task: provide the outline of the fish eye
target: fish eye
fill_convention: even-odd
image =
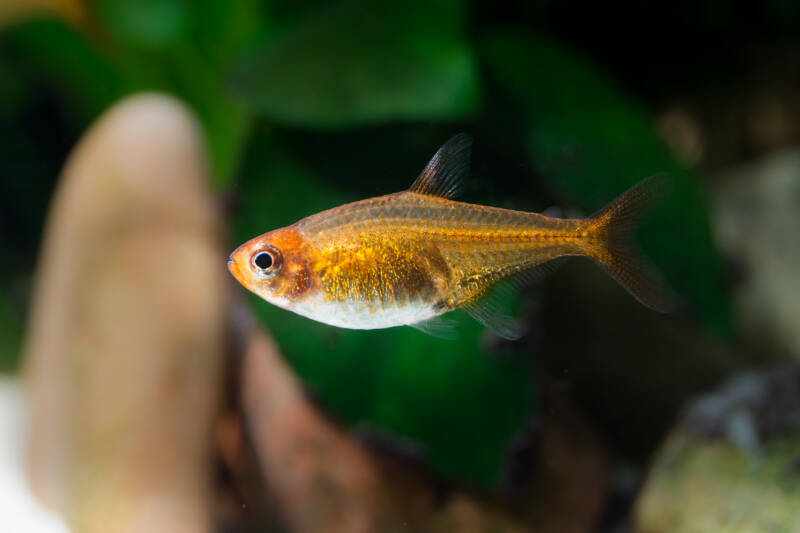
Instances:
[[[280,251],[273,246],[269,245],[255,252],[251,258],[251,264],[253,269],[260,278],[267,279],[272,278],[280,272],[282,265],[282,257]]]
[[[268,252],[259,252],[254,259],[254,263],[260,270],[265,270],[271,267],[273,263],[272,255]]]

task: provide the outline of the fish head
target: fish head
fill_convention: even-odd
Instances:
[[[239,246],[230,256],[227,267],[231,273],[242,285],[268,302],[286,309],[291,309],[299,300],[308,296],[315,284],[312,278],[310,261],[307,242],[297,230],[289,226],[263,234]]]

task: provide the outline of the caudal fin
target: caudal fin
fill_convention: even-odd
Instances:
[[[649,267],[637,251],[633,239],[633,232],[647,209],[659,195],[665,181],[664,175],[656,175],[640,182],[621,195],[615,200],[588,219],[590,232],[595,237],[586,254],[597,262],[638,300],[647,307],[662,312],[669,312],[675,309],[675,297],[655,270]]]

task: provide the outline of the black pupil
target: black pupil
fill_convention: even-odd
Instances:
[[[271,267],[273,263],[273,259],[270,253],[262,252],[257,255],[254,261],[256,265],[259,269],[265,270]]]

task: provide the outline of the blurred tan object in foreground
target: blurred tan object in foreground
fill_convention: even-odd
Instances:
[[[0,515],[4,532],[23,533],[69,533],[66,524],[58,517],[43,509],[33,496],[26,478],[25,465],[25,425],[27,420],[25,400],[22,386],[17,379],[0,376]]]
[[[86,134],[69,158],[53,201],[40,256],[25,355],[32,414],[28,462],[33,488],[46,505],[63,514],[75,532],[201,532],[209,530],[211,427],[217,408],[226,301],[225,256],[219,245],[219,219],[207,187],[206,154],[196,122],[178,101],[155,94],[132,97],[111,109]]]

